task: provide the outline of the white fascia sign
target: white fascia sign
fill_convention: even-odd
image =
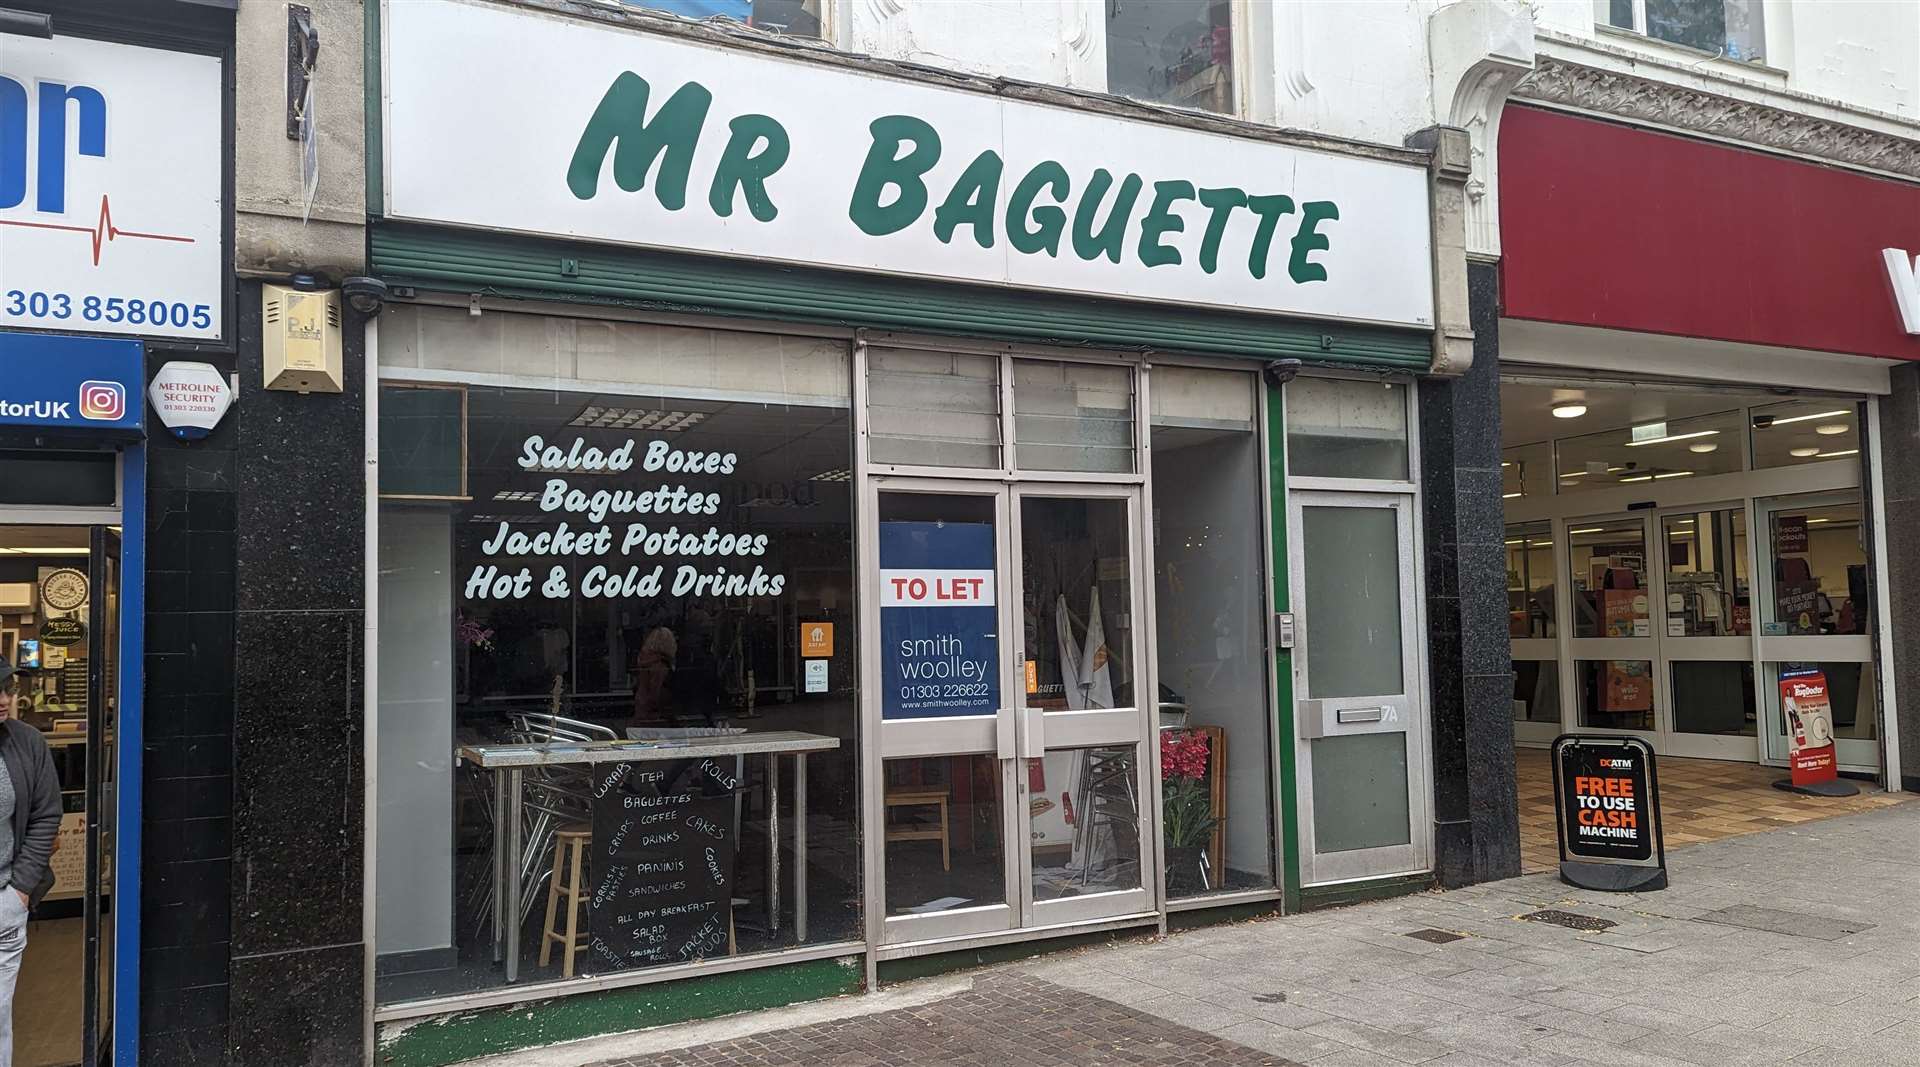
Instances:
[[[1920,337],[1920,256],[1910,256],[1904,249],[1887,248],[1882,252],[1896,305],[1906,333]]]
[[[702,43],[504,5],[448,0],[386,6],[385,214],[390,218],[852,271],[1159,303],[1432,329],[1433,291],[1427,171],[1411,160],[1367,157],[913,80],[888,71],[862,70]]]
[[[149,388],[148,395],[152,411],[159,422],[178,438],[191,440],[205,437],[216,427],[233,402],[233,391],[227,380],[216,367],[208,363],[173,361],[164,364],[156,374]]]

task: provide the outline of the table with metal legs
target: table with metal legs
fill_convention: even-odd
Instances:
[[[793,888],[795,944],[805,943],[808,935],[807,824],[807,755],[840,747],[837,737],[781,730],[666,743],[607,742],[475,745],[462,746],[456,755],[493,775],[495,787],[493,950],[495,962],[504,962],[506,982],[518,981],[520,938],[519,920],[523,893],[524,804],[525,768],[532,767],[766,755],[768,780],[768,927],[777,936],[781,923],[780,847],[781,795],[779,765],[781,756],[792,756],[794,870]]]

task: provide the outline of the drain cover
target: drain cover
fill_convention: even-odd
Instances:
[[[1407,932],[1404,936],[1434,944],[1444,944],[1464,939],[1465,935],[1437,929],[1428,928]]]
[[[1583,932],[1601,932],[1618,925],[1616,922],[1596,917],[1553,909],[1544,909],[1520,915],[1523,920],[1545,923]]]

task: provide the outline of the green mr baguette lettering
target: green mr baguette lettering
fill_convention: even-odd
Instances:
[[[965,240],[990,250],[1003,240],[1020,255],[1137,263],[1151,269],[1193,267],[1210,276],[1220,271],[1222,245],[1234,230],[1247,233],[1245,270],[1253,279],[1266,279],[1283,223],[1292,233],[1286,244],[1286,276],[1297,285],[1328,280],[1328,264],[1315,254],[1332,252],[1333,240],[1322,227],[1342,218],[1333,199],[1297,202],[1292,196],[1172,179],[1153,181],[1101,167],[1077,176],[1056,160],[1042,160],[1011,176],[999,151],[980,150],[944,190],[930,187],[929,177],[946,151],[940,132],[927,121],[908,115],[885,115],[868,124],[869,146],[853,178],[845,216],[863,234],[878,239],[922,226],[943,245]],[[580,200],[595,199],[610,154],[613,182],[631,194],[648,189],[663,209],[676,212],[686,208],[696,150],[709,122],[713,93],[695,80],[684,83],[648,114],[655,93],[647,81],[629,70],[615,78],[581,132],[565,177],[570,191]],[[740,202],[758,222],[772,222],[780,211],[767,186],[792,156],[791,138],[780,122],[764,114],[745,114],[727,121],[727,140],[707,184],[707,206],[717,217],[730,218]],[[1204,223],[1191,230],[1177,207],[1190,202],[1204,209]]]

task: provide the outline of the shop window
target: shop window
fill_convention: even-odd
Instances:
[[[1654,726],[1654,683],[1652,662],[1643,660],[1583,660],[1575,662],[1574,678],[1581,727],[1629,730],[1652,730]]]
[[[1661,520],[1667,563],[1663,637],[1739,637],[1751,634],[1750,592],[1747,570],[1747,529],[1744,509],[1734,508],[1664,516]]]
[[[1764,665],[1767,684],[1765,699],[1772,727],[1769,739],[1770,758],[1786,759],[1786,738],[1794,724],[1789,721],[1780,691],[1780,674],[1792,671],[1806,680],[1817,682],[1824,686],[1833,738],[1837,741],[1874,741],[1878,739],[1876,666],[1872,661],[1772,662]],[[1807,675],[1808,671],[1818,672],[1816,677]]]
[[[379,488],[381,497],[428,499],[464,499],[466,495],[466,390],[459,386],[405,385],[387,384],[380,388]]]
[[[1504,499],[1551,495],[1554,491],[1553,447],[1550,441],[1512,447],[1502,450],[1502,494]]]
[[[1573,636],[1579,638],[1645,638],[1653,635],[1644,525],[1639,518],[1620,520],[1572,521],[1569,531],[1570,572],[1573,588]]]
[[[1151,371],[1153,519],[1159,681],[1158,716],[1167,848],[1170,897],[1274,886],[1271,755],[1272,716],[1268,699],[1264,612],[1266,573],[1260,500],[1265,468],[1256,431],[1256,378],[1241,372],[1157,366]]]
[[[1783,507],[1770,513],[1768,537],[1772,553],[1772,594],[1764,606],[1764,636],[1802,635],[1867,635],[1871,611],[1864,532],[1859,502],[1800,507]]]
[[[1761,469],[1848,459],[1857,464],[1861,438],[1859,430],[1860,414],[1857,403],[1815,398],[1750,409],[1750,420],[1754,468]]]
[[[799,37],[818,38],[822,36],[822,17],[825,0],[619,0],[626,5],[665,12],[696,20],[719,18],[743,23],[766,31]]]
[[[1148,101],[1227,114],[1236,112],[1232,7],[1230,0],[1154,0],[1150,2],[1111,0],[1106,4],[1107,70],[1109,92]]]
[[[1511,525],[1506,529],[1505,543],[1510,637],[1516,639],[1546,639],[1555,637],[1555,589],[1551,524],[1544,522]]]
[[[1765,63],[1762,0],[1602,0],[1604,24],[1614,29],[1643,34],[1648,37],[1741,62]]]
[[[386,1003],[500,987],[509,979],[495,959],[495,918],[518,948],[518,983],[577,979],[792,947],[860,937],[855,612],[846,349],[808,339],[488,313],[476,322],[408,308],[383,320],[381,355],[414,369],[456,363],[545,368],[543,388],[468,384],[463,404],[381,404],[382,467],[425,455],[430,471],[382,471],[382,485],[443,476],[441,443],[464,439],[465,500],[383,499],[379,513],[376,946],[379,1000]],[[572,758],[582,752],[659,753],[710,737],[746,745],[766,731],[797,731],[820,739],[799,780],[790,754],[773,771],[764,752],[691,759],[630,759],[589,765]],[[531,766],[515,778],[481,769],[476,752],[540,741],[578,742],[558,764]],[[522,910],[507,912],[494,873],[495,846],[516,839]],[[565,952],[569,889],[579,887],[577,951]],[[517,836],[499,821],[504,796],[521,800]],[[794,372],[784,393],[766,367],[785,361]],[[635,737],[645,743],[615,750],[606,742]],[[388,437],[421,447],[388,449]]]
[[[871,347],[867,351],[869,459],[876,464],[995,469],[1001,467],[1000,359],[985,355]]]
[[[1410,478],[1406,386],[1392,382],[1302,377],[1286,385],[1287,465],[1291,476],[1395,481],[1404,482]]]
[[[1031,360],[1013,361],[1014,430],[1017,465],[1023,470],[1098,473],[1129,473],[1135,470],[1133,370],[1130,366]]]
[[[1558,491],[1563,494],[1629,485],[1653,486],[1674,480],[1742,471],[1742,412],[1735,410],[1689,418],[1647,423],[1557,441]]]

